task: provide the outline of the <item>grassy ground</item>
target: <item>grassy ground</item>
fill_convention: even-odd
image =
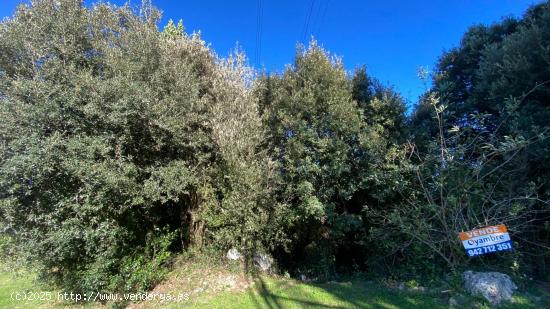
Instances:
[[[58,300],[58,291],[37,282],[35,274],[21,271],[14,271],[14,268],[8,265],[0,263],[0,309],[36,309],[62,308],[64,309],[77,307],[81,309],[96,308],[103,307],[96,304],[80,304],[77,306],[73,303]]]
[[[139,308],[263,308],[275,309],[282,308],[366,308],[378,309],[409,308],[426,308],[430,309],[451,308],[448,304],[448,298],[416,292],[400,292],[388,289],[371,282],[336,282],[320,284],[306,284],[287,279],[261,278],[255,278],[255,285],[242,292],[226,291],[218,292],[213,295],[207,293],[184,302],[164,303],[145,302],[140,304]],[[550,303],[536,303],[527,297],[520,295],[514,297],[514,303],[500,308],[509,309],[532,308],[550,308]],[[462,308],[490,308],[487,304],[478,299],[470,299],[459,306]]]
[[[255,287],[249,289],[244,293],[221,293],[208,300],[197,299],[191,306],[198,308],[209,306],[213,308],[434,308],[446,308],[437,299],[419,294],[400,294],[391,292],[369,283],[359,282],[316,284],[303,284],[288,280],[258,279]]]
[[[306,283],[286,278],[263,276],[245,276],[238,271],[238,265],[209,265],[188,262],[179,264],[166,280],[150,292],[158,295],[185,296],[181,301],[163,301],[159,299],[128,304],[128,308],[138,309],[145,308],[275,308],[381,308],[427,308],[431,309],[448,308],[448,295],[413,292],[402,292],[388,288],[374,282],[358,280],[346,282]],[[112,305],[86,304],[77,306],[73,303],[57,301],[57,292],[37,284],[33,275],[24,273],[14,274],[5,267],[0,267],[0,308],[108,308]],[[514,304],[503,307],[508,309],[525,308],[550,308],[550,304],[544,299],[537,301],[523,294],[515,297]],[[18,301],[12,298],[16,293],[35,292],[52,292],[52,301]],[[489,308],[482,301],[471,299],[461,307]]]
[[[27,298],[48,297],[44,294],[36,294],[32,292],[51,292],[51,299],[54,295],[53,291],[48,291],[35,283],[35,277],[31,274],[19,272],[15,273],[6,265],[0,265],[0,308],[43,308],[54,307],[54,302],[50,301],[30,300]],[[17,300],[18,297],[21,300]]]

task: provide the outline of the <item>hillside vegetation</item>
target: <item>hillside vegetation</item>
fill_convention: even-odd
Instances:
[[[60,291],[114,293],[150,291],[174,269],[174,256],[190,251],[221,257],[232,247],[240,252],[247,271],[252,272],[254,255],[261,253],[274,259],[272,272],[292,278],[313,278],[321,283],[361,273],[397,280],[415,280],[427,284],[451,278],[465,268],[503,271],[521,281],[549,280],[550,270],[550,4],[546,2],[531,6],[520,19],[508,18],[491,25],[477,25],[467,30],[458,46],[442,54],[433,72],[420,71],[420,76],[432,85],[408,114],[404,97],[360,68],[348,73],[342,61],[313,39],[308,46],[297,45],[294,61],[280,72],[264,73],[249,66],[246,56],[239,48],[226,57],[218,56],[198,34],[186,32],[183,22],[160,25],[160,12],[146,1],[140,8],[99,3],[88,6],[79,0],[36,0],[19,7],[12,17],[0,23],[0,247],[4,259],[35,271],[41,279]],[[422,303],[427,307],[438,307],[423,296],[398,298],[363,285],[295,284],[329,306],[349,306],[358,294],[371,293],[374,300],[357,299],[357,307],[406,307],[408,302]],[[457,233],[493,224],[507,224],[515,250],[468,259]],[[302,299],[299,290],[277,286],[293,280],[266,282],[279,295],[266,301],[297,305]],[[250,305],[255,297],[231,296],[237,301]]]

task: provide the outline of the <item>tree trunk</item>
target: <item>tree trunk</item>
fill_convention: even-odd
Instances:
[[[202,201],[200,194],[196,192],[192,192],[190,197],[190,201],[189,206],[182,215],[185,219],[182,223],[187,226],[182,227],[188,229],[188,237],[187,241],[189,246],[198,247],[198,248],[202,247],[203,243],[204,223],[200,218],[199,214],[200,205]]]

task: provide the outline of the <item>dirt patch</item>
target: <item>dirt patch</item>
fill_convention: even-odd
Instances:
[[[178,264],[165,281],[157,285],[149,294],[164,295],[184,295],[189,299],[182,302],[184,303],[198,297],[204,298],[222,291],[238,292],[246,290],[254,284],[252,278],[246,275],[241,271],[234,271],[222,265],[217,266],[209,265],[208,266],[187,262]],[[158,304],[159,300],[155,301],[146,301],[129,305],[127,308],[138,309],[147,308],[154,304]]]

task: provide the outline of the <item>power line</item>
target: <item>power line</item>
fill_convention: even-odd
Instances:
[[[259,11],[260,13],[260,1],[262,0],[258,0],[257,5],[256,25],[255,47],[254,48],[254,63],[257,63],[258,55],[258,46],[259,32],[260,16]]]
[[[311,31],[312,35],[315,35],[315,29],[317,28],[317,24],[319,23],[321,8],[322,10],[323,5],[325,2],[324,0],[320,0],[319,5],[318,5],[312,20],[311,27]]]
[[[321,28],[324,22],[328,9],[330,5],[330,1],[332,0],[328,0],[324,1],[325,5],[320,21],[318,26],[316,32],[315,31],[317,37],[321,36],[320,35]]]
[[[311,17],[313,9],[315,2],[315,0],[311,0],[311,1],[308,13],[307,12],[306,18],[303,29],[302,41],[305,43],[306,43],[306,36],[308,32],[309,24]]]
[[[263,26],[263,22],[264,2],[263,0],[259,0],[260,4],[260,26],[259,37],[258,60],[258,66],[260,65],[262,49],[262,44]]]
[[[261,52],[263,25],[263,0],[258,0],[257,3],[257,19],[256,36],[255,55],[254,53],[255,59],[254,63],[255,62],[258,66],[260,63],[261,56]]]

